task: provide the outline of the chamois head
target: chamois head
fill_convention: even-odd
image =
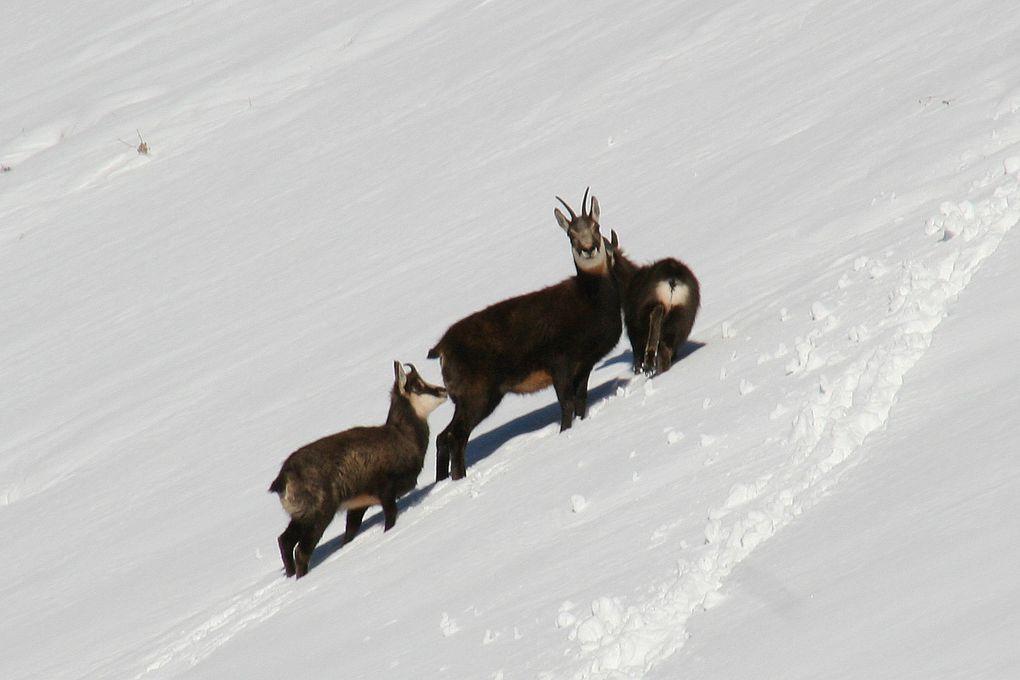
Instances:
[[[610,244],[604,240],[600,232],[599,218],[600,212],[598,201],[593,195],[589,207],[587,207],[589,189],[586,189],[582,202],[582,212],[579,217],[561,197],[556,197],[569,213],[569,220],[557,207],[554,211],[555,218],[562,229],[566,232],[571,243],[573,257],[578,270],[593,274],[606,273],[610,264]]]
[[[446,401],[448,395],[447,390],[443,387],[428,383],[422,378],[413,364],[406,364],[409,370],[405,372],[404,368],[398,361],[394,361],[395,380],[394,389],[394,394],[406,398],[415,412],[420,418],[424,419],[440,405]]]

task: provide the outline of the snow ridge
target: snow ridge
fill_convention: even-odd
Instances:
[[[1004,237],[1020,219],[1020,160],[1012,157],[1005,162],[1006,178],[999,173],[974,183],[972,193],[985,198],[944,203],[925,223],[926,242],[910,257],[896,264],[859,257],[837,285],[842,302],[847,302],[854,279],[881,283],[889,271],[897,268],[900,274],[886,291],[887,310],[872,327],[852,326],[844,339],[831,332],[837,327],[829,307],[819,302],[812,306],[812,316],[823,328],[793,342],[797,355],[787,367],[787,375],[799,375],[826,368],[842,368],[835,378],[819,375],[816,390],[794,405],[776,404],[776,417],[792,413],[788,436],[773,444],[788,452],[785,464],[763,477],[734,485],[724,502],[709,511],[704,544],[677,560],[676,572],[649,590],[652,594],[629,603],[620,597],[602,596],[591,602],[591,615],[579,619],[568,635],[575,644],[576,680],[639,678],[682,647],[687,637],[686,623],[695,612],[710,608],[721,599],[726,578],[755,548],[808,509],[816,505],[861,457],[867,436],[886,425],[904,377],[930,346],[934,332],[984,261],[994,253]],[[854,350],[849,360],[840,358],[846,340]]]

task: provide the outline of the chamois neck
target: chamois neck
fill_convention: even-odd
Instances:
[[[628,287],[638,267],[635,263],[626,256],[622,250],[618,249],[614,252],[613,261],[613,274],[621,289],[624,290]]]
[[[411,437],[423,448],[427,446],[429,432],[427,420],[419,416],[408,399],[394,391],[391,397],[391,402],[386,422],[387,426],[395,428]]]

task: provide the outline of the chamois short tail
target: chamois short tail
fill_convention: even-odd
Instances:
[[[440,349],[438,344],[432,348],[428,351],[427,356],[430,359],[434,359],[439,358],[440,354]]]

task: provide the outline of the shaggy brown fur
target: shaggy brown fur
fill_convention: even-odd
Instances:
[[[609,244],[599,233],[598,202],[593,196],[591,210],[578,216],[571,211],[569,220],[556,209],[555,216],[570,238],[577,274],[557,284],[497,303],[454,323],[427,355],[441,360],[443,378],[456,410],[450,423],[437,438],[437,481],[451,475],[458,480],[466,475],[465,450],[471,431],[496,408],[506,393],[529,393],[553,385],[561,410],[561,431],[570,428],[573,418],[586,416],[588,379],[594,364],[616,345],[622,331],[619,296],[609,271]]]
[[[386,423],[381,426],[357,427],[319,439],[297,450],[287,458],[269,490],[280,495],[281,504],[291,517],[291,522],[278,539],[286,575],[301,577],[307,573],[309,560],[324,531],[340,510],[347,510],[346,544],[358,533],[366,508],[378,504],[382,505],[386,531],[393,527],[397,517],[397,499],[414,488],[423,464],[429,438],[428,414],[446,399],[446,389],[425,382],[412,364],[408,373],[395,361],[395,379]]]

